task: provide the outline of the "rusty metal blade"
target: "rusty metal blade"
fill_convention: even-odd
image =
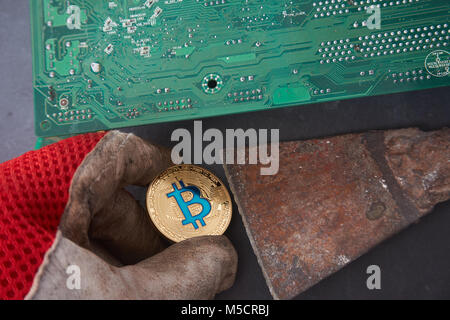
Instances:
[[[450,198],[450,128],[426,133],[415,128],[344,135],[326,139],[280,143],[280,172],[273,176],[260,176],[260,170],[263,165],[225,165],[225,171],[249,237],[273,297],[277,299],[287,299],[292,298],[341,268],[390,236],[398,232],[430,211],[435,204]]]

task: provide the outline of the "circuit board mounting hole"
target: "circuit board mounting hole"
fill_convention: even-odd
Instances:
[[[40,123],[40,128],[45,131],[49,130],[51,127],[51,125],[49,121],[45,120]]]
[[[201,86],[205,93],[210,94],[215,94],[219,92],[222,88],[224,84],[224,83],[220,75],[216,74],[208,74],[208,75],[204,77]]]
[[[208,88],[213,89],[215,89],[216,88],[218,83],[217,82],[215,79],[210,79],[207,84],[208,86]]]

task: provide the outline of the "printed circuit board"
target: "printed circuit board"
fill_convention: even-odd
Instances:
[[[162,122],[197,118],[406,91],[449,85],[450,56],[448,52],[450,5],[449,0],[321,0],[112,0],[31,0],[34,93],[36,133],[40,138]]]

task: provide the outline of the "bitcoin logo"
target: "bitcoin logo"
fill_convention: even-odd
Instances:
[[[176,200],[185,218],[182,222],[183,225],[192,224],[196,230],[198,229],[197,220],[199,220],[202,226],[205,226],[204,217],[209,214],[211,210],[211,206],[208,200],[200,197],[200,190],[194,186],[190,186],[186,187],[183,181],[179,181],[182,189],[177,188],[176,184],[172,184],[174,191],[168,194],[167,193],[167,197],[174,197]],[[192,216],[188,206],[196,203],[202,205],[202,212],[195,216]],[[186,203],[181,195],[185,192],[192,192],[193,198]]]
[[[230,222],[232,214],[231,198],[224,184],[213,174],[207,170],[197,166],[189,165],[179,165],[170,168],[158,176],[151,184],[147,193],[147,207],[150,218],[156,227],[164,236],[173,241],[177,242],[194,237],[208,235],[220,235],[224,233]]]

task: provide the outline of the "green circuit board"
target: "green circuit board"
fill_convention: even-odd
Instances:
[[[41,137],[55,136],[170,121],[191,119],[312,103],[422,89],[449,85],[450,56],[448,52],[450,0],[321,0],[216,0],[212,1],[196,0],[31,0],[34,96],[36,134]]]

